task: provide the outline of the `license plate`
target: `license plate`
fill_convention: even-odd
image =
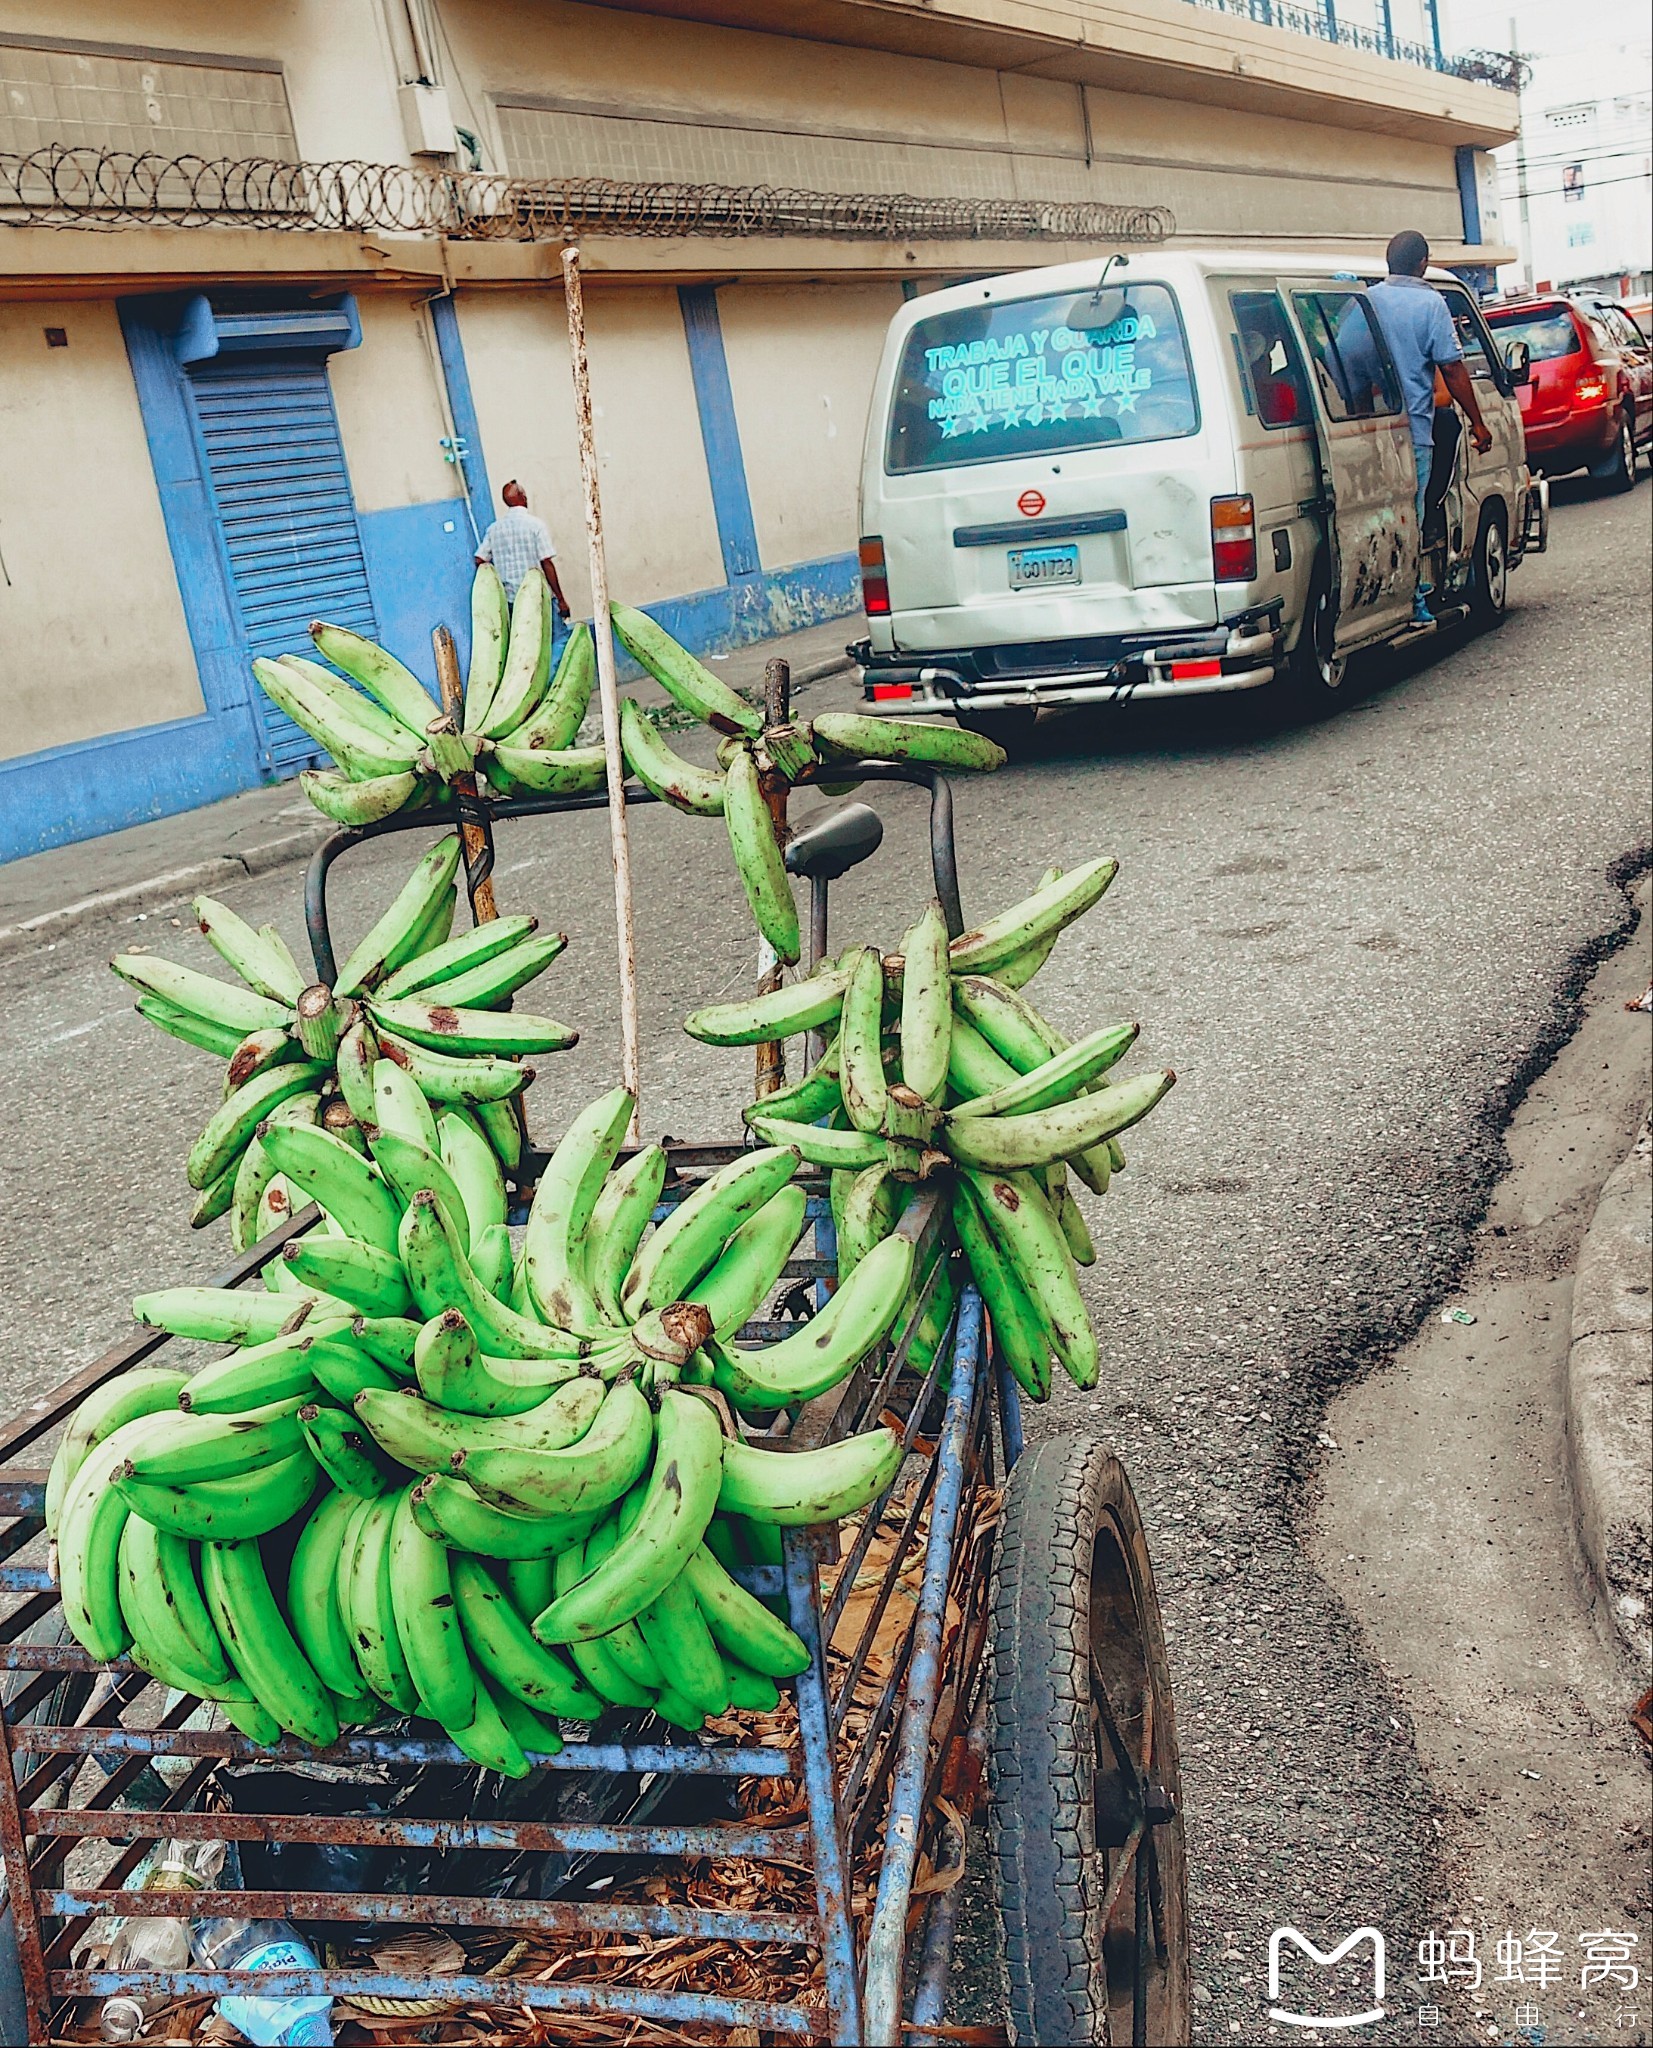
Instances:
[[[1076,583],[1080,581],[1077,544],[1012,549],[1008,556],[1010,589],[1040,588],[1056,583]]]

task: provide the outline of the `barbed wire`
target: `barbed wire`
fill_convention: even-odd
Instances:
[[[1519,54],[1495,49],[1475,49],[1462,54],[1454,60],[1453,68],[1457,75],[1473,82],[1483,82],[1511,92],[1520,92],[1532,83],[1533,71],[1531,63]]]
[[[889,240],[1046,239],[1157,243],[1175,232],[1174,216],[1165,206],[1005,199],[932,198],[903,193],[826,193],[793,188],[587,178],[535,180],[481,172],[441,172],[356,161],[320,163],[175,157],[56,145],[26,154],[0,153],[0,224],[112,230],[141,225],[406,233],[467,241],[553,242],[582,232],[650,236],[809,236]]]

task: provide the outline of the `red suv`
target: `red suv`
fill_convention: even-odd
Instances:
[[[1531,358],[1530,381],[1517,387],[1530,467],[1553,477],[1582,468],[1611,489],[1628,490],[1634,482],[1637,449],[1653,450],[1653,350],[1628,316],[1606,302],[1581,303],[1557,294],[1485,307],[1486,319],[1504,346],[1525,342]]]

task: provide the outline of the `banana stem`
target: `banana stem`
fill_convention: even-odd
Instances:
[[[766,663],[764,681],[766,728],[786,726],[790,715],[790,669],[787,660],[775,658]],[[784,1041],[762,1041],[755,1047],[755,1097],[760,1100],[781,1090],[785,1084],[785,1060]],[[791,783],[780,774],[765,774],[762,786],[773,824],[777,843],[784,847],[787,834],[787,810]],[[758,985],[758,995],[770,993],[781,986],[782,968],[771,954]]]
[[[595,646],[608,795],[619,967],[623,1082],[634,1102],[627,1142],[639,1145],[641,1083],[634,917],[622,749],[599,482],[578,247],[570,245],[561,253],[587,532]]]
[[[443,780],[451,784],[472,771],[472,756],[460,733],[458,722],[452,715],[444,715],[427,722],[426,733],[433,761]]]
[[[453,637],[445,625],[434,628],[432,638],[439,690],[444,714],[457,730],[463,711],[463,689]],[[498,917],[491,874],[483,879],[472,894],[473,920],[478,924],[493,921]],[[482,827],[468,820],[461,820],[461,839],[467,875],[487,847]],[[468,757],[463,770],[448,777],[456,795],[476,802],[478,790],[473,764]]]
[[[485,875],[472,891],[468,878],[480,856],[487,852],[488,842],[482,827],[462,815],[460,828],[462,850],[474,925],[496,921],[498,914],[492,874]],[[452,634],[445,625],[437,625],[432,634],[435,665],[445,722],[457,727],[463,718],[464,689]],[[451,776],[451,785],[457,795],[477,805],[479,793],[473,762],[468,757],[464,771]],[[525,1103],[520,1092],[504,1109],[515,1118],[524,1146],[528,1137]]]
[[[341,1007],[335,1003],[332,989],[318,982],[306,988],[299,995],[296,1005],[296,1025],[301,1044],[309,1058],[320,1061],[331,1061],[335,1056],[344,1025]]]

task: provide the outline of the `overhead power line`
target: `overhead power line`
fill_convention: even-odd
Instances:
[[[1653,166],[1638,173],[1621,175],[1609,178],[1591,180],[1582,190],[1580,197],[1586,197],[1594,191],[1626,183],[1644,183],[1653,177]],[[1548,187],[1537,189],[1529,187],[1526,194],[1527,198],[1543,198],[1565,196],[1567,187]]]

